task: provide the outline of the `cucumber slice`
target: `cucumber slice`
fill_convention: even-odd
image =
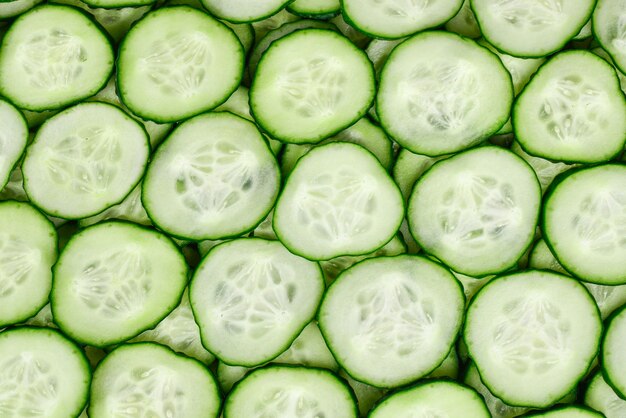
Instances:
[[[622,73],[626,73],[626,0],[598,0],[592,18],[592,26],[595,37],[603,48],[607,51],[616,65]]]
[[[623,349],[626,345],[626,304],[611,318],[607,326],[605,335],[602,344],[602,369],[606,380],[615,391],[617,395],[626,400],[626,350]]]
[[[254,116],[260,126],[274,138],[290,143],[313,143],[318,142],[348,127],[364,116],[371,105],[375,94],[375,85],[373,68],[365,53],[357,48],[344,37],[332,30],[322,29],[302,29],[274,41],[260,59],[250,90],[250,105]]]
[[[341,7],[340,0],[295,0],[288,4],[287,8],[290,12],[303,17],[308,17],[320,19],[324,19],[332,17],[340,13]]]
[[[376,158],[362,147],[349,143],[333,143],[312,149],[308,154],[302,157],[289,177],[275,208],[273,224],[277,236],[291,252],[313,260],[326,260],[344,255],[358,255],[370,253],[383,246],[396,234],[403,217],[404,207],[400,191]]]
[[[371,41],[365,50],[370,60],[373,63],[377,79],[379,78],[380,72],[388,57],[394,48],[405,40],[405,38],[398,39],[392,40],[375,39]]]
[[[318,315],[320,328],[331,351],[343,369],[356,379],[377,387],[395,387],[412,382],[432,372],[448,355],[461,326],[465,302],[461,286],[450,272],[435,263],[424,258],[413,256],[398,256],[368,259],[343,272],[329,288],[325,295]]]
[[[214,418],[218,417],[221,403],[218,386],[209,370],[201,362],[176,354],[167,347],[152,343],[136,343],[121,346],[113,351],[99,364],[94,373],[90,394],[90,402],[88,413],[90,418],[133,417],[157,417]]]
[[[124,341],[156,325],[177,306],[186,285],[188,268],[180,251],[170,239],[160,233],[128,223],[112,221],[88,227],[72,237],[62,252],[54,269],[54,281],[50,300],[55,321],[64,332],[76,340],[97,347],[102,347]]]
[[[415,153],[434,156],[455,152],[478,144],[499,130],[508,118],[513,98],[513,90],[510,75],[497,56],[470,40],[448,32],[424,32],[410,38],[393,49],[381,72],[376,108],[381,124],[385,131],[403,147]]]
[[[624,215],[626,208],[626,166],[617,164],[609,164],[566,172],[547,195],[543,213],[543,229],[547,243],[562,266],[569,272],[584,281],[606,285],[615,285],[626,284],[626,242],[623,237],[626,230],[626,219]]]
[[[539,157],[567,162],[596,163],[611,160],[624,149],[626,138],[626,101],[620,87],[615,71],[609,63],[589,51],[567,51],[559,54],[548,61],[533,78],[516,101],[512,116],[516,138],[526,152]]]
[[[156,0],[85,0],[84,3],[93,8],[112,9],[131,8],[138,8],[144,6],[150,6],[156,2]]]
[[[212,14],[220,18],[236,23],[249,22],[258,21],[269,17],[280,11],[291,0],[269,0],[252,2],[248,0],[201,0],[204,7]]]
[[[409,200],[407,215],[412,235],[425,251],[441,260],[457,272],[477,277],[498,273],[513,267],[532,243],[539,213],[541,196],[540,186],[533,171],[525,162],[510,151],[497,147],[485,146],[462,153],[436,163],[416,183]]]
[[[203,345],[222,361],[230,365],[256,366],[271,360],[287,349],[314,316],[323,292],[324,285],[319,265],[291,254],[278,241],[268,241],[256,238],[244,238],[227,242],[214,247],[205,257],[194,274],[190,287],[190,299],[195,318],[200,328]]]
[[[117,64],[117,79],[120,98],[131,111],[142,118],[159,122],[172,122],[188,118],[214,108],[224,102],[239,85],[243,74],[244,54],[243,47],[234,33],[227,27],[204,12],[187,6],[173,6],[159,9],[148,14],[133,26],[121,43]]]
[[[597,372],[593,377],[584,395],[584,401],[586,405],[601,412],[608,418],[622,418],[626,416],[626,400],[620,398],[606,382],[603,377],[601,372]]]
[[[426,29],[439,26],[454,17],[461,7],[464,0],[443,0],[435,2],[424,0],[342,0],[342,12],[345,19],[356,28],[373,37],[392,39],[404,37]]]
[[[390,395],[373,409],[367,417],[372,418],[427,417],[439,417],[490,418],[490,414],[481,396],[472,389],[452,381],[438,381],[428,381]]]
[[[12,18],[20,15],[28,11],[37,5],[43,2],[43,0],[17,0],[9,2],[0,2],[0,25],[3,20]],[[0,40],[4,35],[0,29],[0,31]]]
[[[274,204],[278,194],[280,175],[276,160],[261,134],[253,123],[227,112],[202,114],[182,123],[156,151],[146,173],[143,183],[142,202],[152,221],[169,234],[185,239],[198,240],[209,239],[213,240],[237,236],[251,230],[263,220]]]
[[[575,37],[590,18],[596,2],[595,0],[471,0],[471,5],[483,35],[489,42],[500,50],[510,55],[522,57],[539,57],[546,56],[560,49],[571,39]]]
[[[594,300],[582,284],[569,277],[545,271],[529,271],[500,277],[491,281],[477,293],[468,309],[463,336],[470,355],[477,367],[483,382],[492,393],[510,405],[545,408],[551,406],[570,392],[587,371],[598,350],[602,329],[600,314]]]
[[[57,233],[52,223],[42,214],[29,204],[12,201],[0,202],[0,327],[21,322],[35,315],[47,302],[52,283],[52,273],[51,269],[57,258]]]
[[[28,147],[22,167],[25,190],[32,202],[50,215],[70,219],[75,219],[94,215],[122,201],[139,182],[147,164],[150,149],[147,135],[141,125],[118,108],[109,104],[94,102],[85,102],[69,108],[46,121],[38,131],[33,143]]]
[[[536,417],[559,418],[606,418],[603,414],[583,407],[577,406],[562,406],[546,411],[524,415],[524,417]]]
[[[90,367],[85,355],[77,345],[55,330],[44,328],[22,327],[0,332],[0,415],[7,418],[35,417],[58,418],[77,417],[86,405],[91,376]]]
[[[358,417],[357,409],[353,393],[346,384],[328,370],[299,367],[273,366],[252,371],[233,389],[226,399],[223,414],[224,418],[257,417],[289,418],[298,417],[315,417],[354,418]]]
[[[2,39],[0,46],[0,94],[8,98],[18,107],[35,111],[61,108],[93,95],[105,85],[112,71],[114,56],[110,42],[99,26],[76,8],[59,5],[43,5],[24,14],[15,21]]]
[[[470,0],[464,0],[460,10],[456,15],[445,24],[445,29],[450,32],[456,33],[460,35],[475,39],[481,37],[481,32],[473,12],[471,8],[471,4]]]
[[[13,171],[23,153],[27,143],[29,133],[25,118],[12,104],[0,98],[0,190],[2,190],[9,180],[11,172]]]

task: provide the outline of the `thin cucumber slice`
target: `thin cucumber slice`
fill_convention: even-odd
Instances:
[[[533,171],[525,162],[510,151],[498,147],[486,146],[464,152],[439,162],[418,179],[409,199],[407,217],[412,235],[425,251],[441,260],[455,271],[471,276],[479,277],[504,271],[514,266],[532,242],[539,215],[541,192],[539,184]]]
[[[487,284],[487,283],[497,276],[493,275],[490,275],[478,278],[451,271],[456,278],[461,284],[465,295],[466,307],[479,290]]]
[[[223,414],[224,418],[256,417],[291,418],[300,416],[306,417],[358,418],[354,395],[346,384],[336,376],[327,370],[300,367],[278,366],[273,366],[252,371],[233,389],[226,399]]]
[[[324,285],[319,265],[292,254],[277,241],[268,241],[256,238],[244,238],[227,242],[214,247],[204,258],[194,274],[190,287],[190,299],[195,318],[199,326],[203,345],[223,362],[231,365],[256,366],[271,360],[287,349],[314,316],[323,292]]]
[[[217,383],[207,368],[200,362],[174,353],[171,349],[161,345],[152,343],[136,343],[123,345],[111,352],[98,366],[95,370],[91,387],[88,414],[90,418],[132,417],[156,417],[215,418],[219,416],[221,400]]]
[[[106,84],[113,67],[114,54],[108,39],[97,24],[76,8],[59,5],[45,5],[36,8],[21,16],[13,23],[0,44],[0,94],[8,98],[20,108],[36,111],[61,108],[91,96]]]
[[[604,414],[605,418],[622,418],[626,416],[626,400],[620,398],[606,382],[603,377],[601,372],[597,372],[593,377],[584,395],[584,404]]]
[[[227,364],[220,361],[217,366],[216,372],[219,383],[222,390],[225,394],[228,394],[236,383],[240,381],[244,378],[246,374],[252,370],[252,368],[245,367],[241,366],[232,366]]]
[[[513,109],[512,117],[516,138],[526,152],[539,157],[566,162],[597,163],[610,160],[624,149],[626,138],[626,101],[620,87],[619,81],[611,65],[591,52],[578,50],[562,52],[550,59],[536,74],[518,98]]]
[[[187,282],[188,268],[180,251],[170,239],[160,233],[129,223],[112,221],[88,227],[72,237],[62,252],[54,269],[54,282],[50,300],[55,320],[61,329],[75,340],[97,347],[107,346],[132,338],[145,330],[153,327],[172,311],[178,304]]]
[[[526,161],[533,169],[539,181],[543,193],[545,193],[550,185],[558,175],[578,165],[574,164],[570,164],[558,161],[552,161],[531,155],[524,151],[517,141],[514,141],[510,149],[516,154]]]
[[[356,397],[360,415],[362,417],[366,417],[368,413],[380,399],[384,397],[388,390],[382,388],[378,388],[356,380],[343,370],[340,370],[338,374],[344,379],[352,389]]]
[[[94,216],[80,219],[78,222],[81,227],[86,227],[100,222],[105,220],[114,219],[126,220],[132,222],[142,225],[151,225],[151,221],[144,208],[141,201],[141,183],[130,192],[130,193],[120,204],[113,206]]]
[[[492,393],[510,405],[546,408],[554,404],[570,392],[586,373],[598,350],[602,329],[600,314],[594,300],[582,284],[576,280],[556,273],[529,270],[524,272],[500,277],[490,282],[475,296],[468,309],[465,323],[464,338],[470,356],[476,364],[483,382]]]
[[[463,382],[474,389],[484,398],[486,405],[490,412],[492,418],[513,418],[521,415],[530,410],[530,408],[524,407],[511,406],[505,403],[499,398],[492,394],[486,386],[482,383],[479,372],[474,363],[470,363],[467,369]]]
[[[593,14],[592,21],[593,30],[595,37],[603,48],[607,51],[615,63],[622,73],[626,73],[626,0],[598,0]]]
[[[458,12],[452,19],[445,23],[445,29],[450,32],[456,33],[460,35],[475,39],[480,37],[481,35],[480,29],[470,5],[470,0],[464,0],[460,10]]]
[[[273,226],[277,236],[292,252],[313,260],[326,260],[344,255],[358,255],[370,253],[383,246],[395,235],[403,218],[404,206],[400,191],[376,158],[361,146],[348,143],[333,143],[315,148],[302,157],[288,179],[274,210]]]
[[[273,30],[278,28],[286,23],[302,19],[300,17],[291,13],[287,9],[282,9],[277,13],[264,19],[257,21],[251,23],[253,27],[255,34],[255,42],[258,43],[264,38],[266,34]]]
[[[500,50],[510,55],[522,57],[537,57],[546,56],[562,48],[568,41],[576,36],[591,17],[596,1],[592,0],[470,0],[472,8],[484,37],[493,45]]]
[[[552,190],[548,192],[543,211],[543,231],[548,245],[562,266],[569,272],[584,281],[606,285],[615,285],[626,284],[626,242],[623,237],[626,230],[626,219],[624,215],[626,208],[626,166],[618,164],[608,164],[564,173],[561,181],[557,181]]]
[[[50,215],[70,219],[76,219],[94,215],[122,201],[139,182],[147,164],[150,150],[147,134],[141,125],[118,108],[109,104],[94,102],[86,102],[74,106],[54,116],[44,123],[37,133],[33,142],[28,148],[22,166],[25,190],[32,202]]]
[[[615,391],[617,395],[626,400],[626,350],[623,348],[626,347],[626,304],[611,318],[607,326],[605,335],[602,344],[602,369],[606,380]]]
[[[255,118],[261,127],[274,138],[291,143],[314,143],[331,136],[353,124],[365,114],[372,103],[375,92],[375,85],[373,68],[365,53],[357,48],[344,37],[332,30],[322,29],[301,29],[273,42],[259,62],[250,91],[250,105]]]
[[[309,17],[321,19],[332,17],[340,12],[341,8],[340,0],[295,0],[288,4],[287,8],[290,12],[303,17]]]
[[[0,3],[0,24],[4,20],[10,19],[20,15],[28,11],[37,5],[43,2],[43,0],[15,0],[15,1]],[[3,27],[0,31],[0,40],[5,34],[1,32],[5,29]]]
[[[9,180],[11,173],[22,156],[28,140],[28,127],[25,119],[21,112],[10,103],[4,100],[0,99],[0,190],[2,190]]]
[[[626,285],[614,286],[608,286],[589,283],[583,283],[595,300],[601,313],[602,318],[605,319],[616,309],[626,304]],[[529,267],[535,269],[545,269],[568,275],[570,275],[559,263],[544,240],[542,239],[536,242],[530,255],[529,263]]]
[[[340,14],[329,20],[334,24],[344,36],[348,38],[354,45],[361,49],[365,49],[372,40],[373,39],[361,31],[356,29],[349,23],[344,19],[343,14]]]
[[[187,291],[185,291],[179,305],[153,329],[145,331],[128,342],[155,342],[169,347],[175,351],[196,359],[209,366],[216,358],[202,346],[199,328],[195,321],[189,300]]]
[[[377,96],[376,110],[385,131],[403,147],[415,153],[433,156],[448,154],[476,145],[498,131],[508,118],[513,98],[513,90],[510,75],[497,56],[469,39],[448,32],[424,32],[410,38],[393,49],[380,73],[380,85]]]
[[[57,258],[57,233],[52,223],[42,214],[29,204],[13,201],[0,202],[0,327],[21,322],[35,315],[47,302],[52,283],[52,273],[51,269]]]
[[[365,50],[370,60],[373,63],[377,79],[379,78],[380,72],[388,57],[394,48],[405,40],[405,38],[398,39],[392,40],[375,39],[370,42]]]
[[[390,39],[401,38],[429,28],[437,27],[454,17],[461,7],[463,0],[445,0],[434,2],[428,0],[408,1],[386,0],[342,0],[342,12],[345,19],[355,27],[373,37]]]
[[[144,6],[150,6],[156,2],[156,0],[85,0],[84,2],[89,6],[93,8],[112,9],[131,8],[138,8]]]
[[[437,264],[422,257],[409,256],[371,258],[355,265],[342,273],[326,292],[318,314],[320,328],[330,348],[341,367],[357,380],[379,387],[395,387],[412,382],[430,373],[444,361],[451,349],[461,326],[465,302],[461,286],[449,271]]]
[[[558,418],[606,418],[603,414],[583,407],[577,406],[560,406],[546,411],[524,415],[524,417],[535,417]]]
[[[470,388],[452,381],[443,380],[439,381],[435,380],[422,383],[399,391],[390,395],[374,408],[367,417],[372,418],[387,418],[410,417],[414,416],[421,417],[437,416],[474,418],[491,418],[484,401],[479,394]]]
[[[274,204],[278,194],[280,175],[276,160],[258,129],[253,123],[227,112],[202,114],[182,123],[157,150],[153,157],[143,181],[142,202],[152,221],[162,229],[172,235],[190,240],[217,239],[237,236],[252,229],[263,220]]]
[[[269,17],[279,12],[291,0],[269,0],[252,2],[248,0],[202,0],[204,7],[212,14],[222,19],[237,23],[258,21]]]
[[[406,149],[402,149],[398,154],[392,171],[394,180],[399,187],[403,195],[405,202],[409,199],[411,192],[416,181],[435,163],[445,157],[431,157],[413,153]]]
[[[22,327],[0,332],[0,414],[7,418],[38,417],[55,418],[77,417],[86,405],[91,377],[90,367],[85,355],[77,345],[55,330],[44,328]]]
[[[206,13],[187,6],[173,6],[159,9],[149,13],[132,27],[120,45],[117,67],[117,79],[119,94],[124,104],[134,113],[142,118],[162,123],[185,119],[214,108],[225,101],[240,83],[243,72],[244,54],[243,47],[234,33],[224,25]],[[168,28],[167,32],[162,31],[164,27]]]

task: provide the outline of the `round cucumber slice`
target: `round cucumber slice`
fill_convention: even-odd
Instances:
[[[52,223],[42,214],[29,204],[13,201],[0,202],[0,327],[21,322],[35,315],[47,302],[52,283],[52,266],[55,262],[57,257],[57,233]]]
[[[357,408],[353,393],[345,383],[332,373],[326,370],[300,367],[278,366],[273,366],[252,371],[241,381],[234,388],[226,399],[223,412],[224,418],[255,417],[270,417],[277,418],[310,417],[358,418]]]
[[[529,270],[524,272],[499,277],[491,281],[478,292],[468,307],[463,337],[469,352],[479,371],[482,380],[492,393],[510,405],[544,408],[552,405],[569,393],[587,372],[598,350],[602,329],[600,314],[593,298],[581,283],[569,277],[550,272]]]
[[[401,390],[388,396],[372,410],[368,416],[370,418],[392,418],[417,416],[422,417],[441,417],[490,418],[491,416],[481,396],[472,389],[452,381],[435,381],[425,382],[409,388]]]
[[[131,111],[142,118],[162,123],[182,120],[212,109],[225,102],[238,86],[242,78],[244,61],[243,47],[234,33],[223,24],[206,13],[187,6],[173,6],[159,9],[146,15],[132,27],[121,43],[117,64],[117,81],[120,98]]]
[[[461,326],[465,303],[462,287],[449,271],[428,259],[416,256],[375,257],[361,262],[342,273],[327,290],[318,315],[320,328],[330,349],[341,366],[355,379],[379,387],[395,387],[412,382],[428,374],[444,361],[451,349]]]
[[[315,148],[300,159],[289,177],[275,208],[273,222],[274,229],[280,241],[294,253],[313,260],[326,260],[343,255],[358,255],[370,253],[383,246],[395,235],[402,221],[404,205],[400,191],[388,174],[373,155],[359,145],[337,142]]]
[[[410,38],[394,48],[381,71],[376,107],[382,128],[403,147],[415,153],[433,156],[451,153],[476,145],[498,131],[508,119],[513,98],[513,89],[510,75],[498,57],[472,40],[448,32],[423,32]]]
[[[313,143],[318,142],[348,127],[364,116],[371,105],[375,94],[375,81],[373,68],[365,53],[336,31],[325,29],[302,29],[274,41],[260,59],[250,90],[250,104],[252,112],[259,125],[274,138],[291,143]]]
[[[156,325],[178,305],[187,282],[188,268],[180,251],[170,239],[158,232],[125,222],[112,221],[95,225],[85,229],[73,236],[64,248],[54,269],[54,281],[50,300],[54,319],[62,330],[76,340],[97,347],[103,347],[127,340]]]
[[[27,417],[65,418],[78,416],[86,404],[91,377],[90,366],[82,350],[73,342],[65,337],[57,331],[47,328],[20,327],[0,332],[0,414],[4,417]]]
[[[409,198],[407,216],[411,233],[420,246],[428,253],[438,258],[457,272],[471,276],[478,277],[501,272],[513,267],[532,243],[538,219],[541,199],[541,189],[533,170],[519,157],[507,150],[497,147],[486,146],[467,151],[436,163],[418,179]]]
[[[324,289],[324,283],[319,265],[290,253],[277,241],[271,241],[255,238],[243,238],[221,244],[210,250],[197,269],[192,279],[190,290],[191,306],[200,329],[203,345],[222,361],[230,365],[255,366],[268,362],[286,350],[315,315]]]
[[[566,172],[547,194],[543,212],[543,231],[548,245],[562,266],[569,272],[582,280],[603,285],[615,285],[626,284],[626,241],[624,237],[626,229],[626,166],[619,164],[609,164]]]
[[[227,112],[217,112],[200,115],[180,124],[154,154],[143,181],[142,202],[153,223],[170,234],[184,239],[199,240],[207,239],[214,240],[240,235],[255,228],[268,214],[277,198],[280,184],[280,172],[275,158],[257,127],[251,122]]]
[[[623,150],[626,140],[626,100],[620,88],[619,80],[612,66],[603,59],[588,51],[566,51],[555,56],[542,66],[518,98],[513,108],[512,118],[516,139],[524,150],[530,154],[547,159],[565,162],[596,163],[611,160]]]
[[[86,102],[74,106],[48,119],[38,131],[32,144],[28,147],[22,167],[25,190],[32,202],[50,215],[68,219],[77,219],[97,214],[123,200],[139,182],[147,165],[150,149],[147,133],[139,123],[115,106],[97,102]]]
[[[626,304],[610,319],[606,331],[602,344],[602,368],[606,380],[620,397],[626,399],[626,350],[623,349],[626,345]]]
[[[250,22],[258,21],[263,19],[268,18],[277,13],[288,3],[293,0],[270,0],[260,1],[238,0],[202,0],[203,6],[212,14],[218,17],[235,23]]]
[[[176,354],[170,349],[162,345],[151,343],[135,343],[120,346],[105,357],[95,370],[91,387],[88,413],[90,418],[133,417],[156,417],[215,418],[219,416],[221,400],[217,384],[213,376],[203,364],[195,360]]]
[[[99,26],[77,8],[59,5],[45,5],[35,8],[19,17],[11,26],[3,38],[0,47],[0,94],[8,98],[20,108],[36,111],[61,108],[93,95],[105,85],[113,68],[114,55],[110,42]]]

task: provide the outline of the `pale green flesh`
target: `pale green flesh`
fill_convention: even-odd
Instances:
[[[261,2],[252,2],[245,0],[202,0],[204,7],[217,17],[233,22],[250,22],[257,21],[270,16],[278,12],[289,0],[268,0]]]
[[[595,9],[592,22],[594,34],[602,46],[610,55],[622,72],[626,70],[626,0],[599,0]]]
[[[584,404],[603,413],[608,418],[623,418],[626,414],[626,400],[620,398],[606,382],[603,377],[601,372],[597,372],[592,379],[584,395]]]
[[[0,99],[0,191],[9,180],[11,172],[25,149],[28,137],[28,128],[22,114],[10,103]]]
[[[610,321],[603,341],[602,350],[602,366],[604,374],[606,378],[614,389],[616,393],[622,397],[626,397],[626,350],[623,349],[626,345],[626,309],[622,308]]]
[[[341,6],[339,0],[294,0],[288,6],[289,10],[294,13],[305,16],[311,16],[322,15],[322,16],[335,14],[340,11]]]
[[[476,390],[485,400],[486,405],[491,414],[492,418],[511,418],[519,416],[530,410],[531,408],[511,406],[505,403],[499,398],[492,394],[486,386],[482,383],[478,370],[472,362],[469,366],[464,379],[464,383]]]

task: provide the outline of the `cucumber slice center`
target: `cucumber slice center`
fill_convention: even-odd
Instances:
[[[24,282],[28,279],[29,275],[38,264],[40,262],[41,254],[39,250],[30,246],[25,242],[15,236],[7,234],[0,234],[0,298],[5,298],[9,296]]]
[[[257,409],[254,418],[267,418],[287,416],[292,416],[306,418],[330,418],[324,411],[316,397],[312,396],[302,389],[279,387],[266,392],[263,397],[259,400]]]
[[[30,353],[24,353],[8,359],[0,365],[0,415],[8,417],[39,416],[45,416],[58,405],[59,389],[59,383],[51,371],[51,365],[42,359],[34,356]]]
[[[540,31],[552,26],[557,26],[561,24],[565,17],[563,10],[563,0],[499,0],[491,3],[490,7],[492,13],[518,29]]]
[[[493,353],[499,358],[502,365],[519,374],[531,373],[535,375],[545,375],[560,363],[570,350],[569,341],[571,322],[563,316],[561,310],[545,297],[529,295],[521,298],[515,298],[503,306],[501,312],[503,319],[494,329],[492,337]]]
[[[89,54],[80,39],[60,28],[52,28],[46,31],[40,31],[30,37],[28,41],[23,44],[19,51],[18,58],[25,75],[29,80],[29,84],[34,88],[50,90],[65,89],[71,86],[78,80],[79,76],[84,70],[84,64],[87,60]]]
[[[185,403],[191,401],[185,398],[185,392],[178,384],[175,374],[168,370],[160,368],[135,367],[126,374],[119,376],[116,382],[117,392],[111,398],[111,405],[115,405],[113,416],[120,417],[154,417],[175,418],[185,412]]]
[[[432,0],[371,0],[370,2],[372,3],[382,10],[384,14],[390,17],[421,22],[424,18],[424,12],[436,2]]]
[[[571,220],[571,225],[580,239],[579,244],[592,252],[610,253],[614,251],[626,249],[626,193],[614,190],[598,191],[585,197],[579,204],[579,211]]]
[[[154,41],[151,45],[151,53],[144,58],[142,62],[144,67],[143,71],[165,95],[178,96],[182,98],[189,98],[195,95],[207,77],[207,71],[212,61],[212,56],[210,52],[212,48],[210,38],[201,32],[176,34]]]

